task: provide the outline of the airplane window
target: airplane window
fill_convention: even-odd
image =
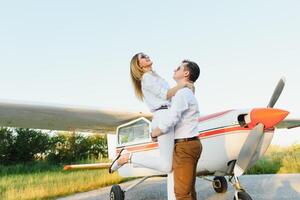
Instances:
[[[120,128],[118,134],[119,144],[131,143],[135,144],[136,143],[141,143],[145,142],[149,140],[149,125],[146,121],[142,120],[140,120],[136,122]]]
[[[119,139],[120,143],[126,143],[130,140],[129,139],[130,132],[132,132],[132,127],[125,127],[127,128],[123,127],[125,128],[120,129],[119,135]]]

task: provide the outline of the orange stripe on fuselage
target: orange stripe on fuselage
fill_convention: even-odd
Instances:
[[[214,136],[214,137],[219,135],[222,134],[231,132],[235,131],[239,131],[252,130],[249,128],[243,128],[239,126],[234,126],[236,127],[227,127],[215,130],[211,130],[202,132],[198,135],[200,139],[206,138],[207,137]]]
[[[228,127],[217,129],[202,132],[197,136],[201,139],[205,139],[207,138],[216,137],[222,135],[228,134],[232,132],[241,131],[249,131],[252,129],[248,128],[244,128],[239,126],[234,126],[236,127]],[[142,144],[141,146],[141,144],[133,146],[124,147],[127,151],[132,152],[148,151],[151,150],[158,148],[158,146],[159,146],[157,142],[151,142],[153,143]],[[123,147],[118,147],[116,151],[117,155]],[[265,132],[273,131],[274,129],[274,128],[272,129],[265,129]]]
[[[151,142],[153,143],[149,143],[142,145],[138,145],[134,146],[124,147],[127,150],[131,152],[144,151],[146,149],[150,150],[153,149],[158,148],[158,143],[156,142]],[[117,155],[123,147],[119,147],[119,148],[116,149]]]

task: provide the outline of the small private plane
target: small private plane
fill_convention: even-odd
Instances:
[[[300,126],[300,119],[285,119],[289,112],[284,110],[273,108],[281,93],[286,82],[283,77],[278,83],[266,108],[236,109],[228,110],[205,116],[199,118],[199,137],[203,146],[202,154],[197,166],[197,176],[211,182],[214,190],[218,193],[225,193],[228,187],[227,178],[233,187],[235,192],[233,199],[238,200],[250,200],[251,196],[247,193],[240,183],[239,177],[262,157],[268,148],[272,140],[275,129],[286,128],[288,129]],[[125,148],[129,152],[136,154],[150,155],[158,154],[158,143],[152,141],[150,135],[152,114],[150,113],[112,111],[93,109],[25,103],[19,103],[7,101],[0,103],[0,126],[11,127],[18,127],[39,129],[107,133],[109,158],[114,159],[121,149]],[[123,189],[118,185],[112,186],[109,198],[112,200],[123,200],[127,192],[149,178],[159,176],[167,176],[166,174],[146,168],[135,166],[129,163],[121,167],[118,171],[121,176],[126,177],[143,177],[127,188]],[[78,169],[100,169],[109,167],[111,163],[94,163],[96,164],[73,165],[65,166],[65,170]]]

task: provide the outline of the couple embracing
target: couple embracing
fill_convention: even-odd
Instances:
[[[181,64],[174,70],[173,78],[177,84],[174,88],[170,88],[167,82],[156,73],[152,68],[152,62],[149,56],[143,53],[139,53],[134,55],[131,61],[130,66],[131,77],[136,95],[139,99],[145,102],[152,113],[153,113],[151,138],[159,143],[159,156],[154,156],[136,155],[130,153],[122,152],[122,155],[111,165],[110,172],[115,171],[123,165],[127,163],[132,163],[143,167],[150,168],[168,174],[168,182],[169,186],[175,195],[177,200],[197,200],[195,186],[197,163],[202,151],[202,146],[198,136],[198,123],[199,113],[198,104],[194,94],[194,83],[198,78],[200,74],[200,69],[196,63],[188,60],[183,60]]]

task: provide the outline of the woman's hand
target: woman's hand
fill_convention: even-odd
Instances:
[[[158,140],[157,137],[154,137],[151,135],[151,140],[152,140],[152,142],[157,142]],[[152,133],[151,133],[152,134]]]
[[[159,128],[155,128],[150,134],[151,135],[152,141],[156,142],[157,141],[157,137],[161,135],[162,133],[160,129]]]
[[[195,88],[193,83],[188,81],[182,81],[178,82],[176,86],[168,90],[167,94],[167,98],[166,99],[168,100],[172,98],[174,95],[175,97],[176,92],[181,89],[185,87],[186,87],[190,88],[193,92],[194,94],[195,92]]]
[[[182,84],[184,84],[184,87],[186,87],[192,90],[194,94],[195,92],[195,88],[194,83],[188,81],[184,81]]]

